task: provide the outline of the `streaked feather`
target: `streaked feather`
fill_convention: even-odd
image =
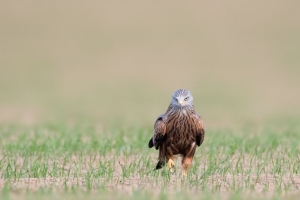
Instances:
[[[154,133],[152,137],[149,142],[149,148],[155,146],[156,149],[159,149],[159,161],[156,168],[157,169],[161,168],[165,161],[174,157],[172,156],[179,154],[183,155],[183,158],[187,157],[192,159],[195,153],[196,145],[199,146],[203,143],[205,133],[202,120],[200,116],[195,113],[193,102],[193,99],[190,92],[188,90],[180,89],[174,92],[172,96],[171,102],[166,112],[158,117],[154,125]],[[177,103],[181,102],[182,104]]]

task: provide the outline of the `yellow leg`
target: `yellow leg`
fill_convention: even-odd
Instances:
[[[169,171],[173,172],[173,170],[174,172],[173,167],[175,164],[173,160],[173,159],[170,158],[168,161],[168,165],[167,166]]]
[[[182,165],[183,169],[182,170],[182,176],[187,176],[187,173],[191,166],[192,162],[192,159],[194,158],[190,158],[186,157],[184,159],[183,157]]]

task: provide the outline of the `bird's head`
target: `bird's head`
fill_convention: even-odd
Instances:
[[[193,98],[190,92],[190,91],[183,89],[179,89],[175,91],[172,96],[171,103],[173,106],[180,107],[193,106]]]

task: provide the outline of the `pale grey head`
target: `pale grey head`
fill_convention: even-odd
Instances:
[[[171,101],[171,105],[178,108],[192,108],[193,106],[193,98],[190,91],[183,89],[178,89],[173,93]]]

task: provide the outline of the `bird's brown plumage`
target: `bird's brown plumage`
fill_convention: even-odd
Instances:
[[[158,117],[154,125],[154,133],[153,137],[149,140],[149,148],[155,146],[156,149],[159,149],[159,154],[158,163],[155,169],[160,169],[168,161],[168,168],[171,169],[174,164],[174,156],[180,153],[183,157],[182,162],[183,170],[183,174],[186,175],[187,171],[190,167],[196,150],[196,145],[199,146],[203,143],[205,133],[202,120],[200,116],[196,114],[194,108],[193,104],[185,106],[179,107],[174,104],[172,101],[166,113]],[[176,92],[173,94],[173,97]]]

